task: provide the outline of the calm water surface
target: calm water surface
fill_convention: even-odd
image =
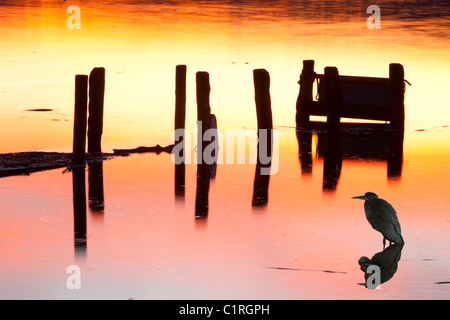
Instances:
[[[106,67],[104,149],[171,144],[174,104],[174,76],[176,64],[188,65],[187,112],[186,128],[194,130],[196,115],[195,92],[195,71],[211,72],[211,105],[221,129],[256,128],[252,69],[265,67],[271,74],[271,93],[275,127],[279,129],[279,171],[270,177],[267,207],[252,207],[255,164],[218,164],[216,178],[210,182],[208,218],[195,219],[197,165],[186,164],[185,197],[175,196],[174,165],[168,153],[137,155],[103,162],[101,179],[89,184],[89,169],[85,172],[87,237],[83,247],[74,236],[73,173],[57,170],[0,179],[0,299],[97,299],[431,299],[450,299],[450,217],[448,213],[450,182],[450,104],[447,91],[450,68],[449,1],[383,1],[381,30],[369,30],[366,26],[368,1],[279,1],[270,5],[263,1],[118,1],[100,4],[89,1],[0,1],[0,106],[2,114],[0,153],[37,150],[71,151],[72,136],[73,86],[75,74],[87,73],[95,66]],[[312,135],[310,171],[300,162],[295,131],[295,107],[302,59],[316,59],[316,70],[321,73],[326,65],[337,66],[341,74],[388,77],[388,63],[402,62],[409,85],[406,90],[406,123],[401,170],[389,175],[385,141],[359,137],[341,140],[343,157],[340,175],[332,181],[333,188],[324,187],[324,156],[321,135]],[[396,252],[383,254],[390,264],[391,278],[375,290],[366,289],[358,261],[361,256],[371,257],[383,251],[381,235],[370,228],[364,216],[363,202],[349,198],[371,190],[390,202],[398,212],[406,245]],[[66,8],[73,3],[81,8],[81,30],[68,30]],[[81,267],[81,290],[68,290],[66,283],[70,264]],[[104,209],[90,207],[89,193],[103,187]],[[37,108],[53,109],[48,112],[24,111]]]

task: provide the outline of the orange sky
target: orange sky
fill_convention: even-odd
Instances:
[[[5,121],[0,133],[4,138],[0,147],[1,152],[43,149],[71,149],[72,138],[73,81],[75,74],[88,73],[94,66],[103,66],[107,69],[105,105],[104,144],[109,148],[135,143],[152,144],[169,142],[173,120],[175,64],[188,64],[187,113],[187,128],[193,127],[196,115],[195,106],[195,72],[202,70],[210,72],[212,111],[218,116],[219,126],[226,128],[256,127],[253,93],[252,69],[265,67],[271,75],[271,94],[275,125],[293,126],[301,61],[312,58],[316,60],[316,71],[321,72],[326,65],[337,65],[341,74],[387,77],[389,62],[401,62],[405,67],[406,78],[413,84],[406,91],[406,129],[419,129],[446,125],[445,119],[450,118],[448,99],[441,87],[445,85],[449,67],[446,43],[426,41],[426,36],[415,35],[413,46],[407,33],[401,37],[389,21],[380,31],[369,31],[359,19],[335,18],[335,30],[328,24],[291,19],[277,21],[261,16],[257,19],[247,19],[244,14],[238,19],[232,16],[222,16],[227,7],[207,7],[197,8],[193,2],[187,2],[178,7],[148,6],[148,12],[134,11],[125,5],[109,6],[81,4],[81,30],[69,30],[66,26],[66,4],[54,5],[50,2],[42,2],[41,7],[3,7],[0,33],[5,44],[0,51],[3,74],[0,78],[0,99]],[[40,114],[22,111],[30,108],[50,108],[56,110],[50,113]],[[448,139],[446,135],[436,135],[433,139],[439,138],[443,146]],[[357,37],[349,41],[349,33]],[[410,146],[415,142],[408,141],[405,145]],[[434,59],[423,59],[430,54]],[[281,6],[275,10],[286,10]]]

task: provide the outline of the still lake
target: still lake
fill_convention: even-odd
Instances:
[[[103,161],[101,178],[89,184],[90,169],[85,171],[87,240],[83,246],[74,237],[73,173],[60,169],[0,179],[0,299],[450,299],[450,199],[450,101],[447,90],[450,71],[449,2],[435,0],[432,5],[406,1],[382,1],[381,7],[381,29],[371,30],[366,26],[368,1],[238,1],[116,1],[110,3],[83,1],[0,1],[0,108],[2,118],[0,152],[42,151],[72,151],[74,75],[88,74],[93,67],[103,66],[106,70],[105,114],[103,150],[170,144],[173,127],[175,65],[187,64],[187,104],[186,127],[194,135],[196,115],[195,72],[209,71],[211,84],[211,107],[221,129],[256,129],[256,121],[252,69],[265,68],[270,72],[274,127],[279,130],[278,172],[270,176],[267,206],[252,207],[256,164],[218,164],[215,179],[210,181],[208,217],[195,219],[197,164],[186,164],[184,198],[175,194],[175,166],[169,154],[143,154]],[[405,95],[406,117],[401,170],[390,176],[385,152],[388,141],[359,136],[342,140],[342,164],[332,188],[324,188],[324,153],[320,134],[311,135],[311,167],[306,171],[299,158],[299,148],[295,130],[295,108],[300,70],[304,59],[315,59],[318,74],[327,66],[336,66],[343,75],[387,77],[389,62],[403,63],[408,82]],[[363,256],[370,258],[383,251],[381,234],[372,229],[365,218],[362,201],[350,198],[372,190],[397,209],[405,244],[402,249],[385,255],[392,274],[378,289],[368,290],[358,260]],[[67,6],[76,4],[81,10],[81,29],[67,28]],[[77,265],[81,273],[81,289],[69,290],[67,267]],[[90,205],[89,192],[103,189],[103,209]],[[50,109],[45,112],[34,112],[29,109]]]

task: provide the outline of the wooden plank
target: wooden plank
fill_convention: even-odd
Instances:
[[[357,76],[339,76],[343,94],[343,104],[341,117],[358,119],[362,119],[386,121],[390,121],[391,117],[391,109],[389,101],[388,78],[363,77]],[[316,76],[322,81],[319,90],[319,100],[311,102],[311,108],[310,115],[319,116],[328,116],[324,105],[325,89],[324,83],[325,81],[324,75],[320,74]]]

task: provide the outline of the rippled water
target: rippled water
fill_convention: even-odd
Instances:
[[[3,120],[0,129],[0,153],[34,150],[72,150],[73,84],[75,74],[86,73],[98,65],[106,68],[104,151],[119,148],[170,144],[173,125],[175,65],[188,65],[186,128],[194,130],[196,116],[195,71],[211,72],[211,105],[220,129],[256,128],[252,69],[263,67],[270,72],[274,127],[280,130],[278,172],[270,177],[267,206],[253,207],[255,164],[218,164],[216,178],[210,181],[208,217],[196,220],[197,164],[186,164],[185,197],[175,196],[175,166],[168,154],[144,154],[104,161],[95,181],[93,167],[84,174],[86,201],[77,199],[84,184],[73,186],[78,174],[57,170],[0,179],[0,298],[5,299],[78,299],[82,298],[151,299],[449,299],[449,237],[450,108],[447,88],[449,70],[449,1],[384,1],[381,5],[381,30],[369,30],[366,25],[368,1],[279,1],[275,3],[262,1],[118,1],[107,3],[76,1],[81,10],[81,30],[69,30],[66,25],[68,2],[0,1],[0,104]],[[302,59],[315,59],[317,72],[330,65],[338,67],[341,74],[387,77],[389,62],[403,63],[407,80],[413,85],[406,88],[406,126],[400,170],[390,175],[388,141],[361,135],[342,138],[340,174],[329,176],[325,169],[324,137],[315,133],[311,138],[310,164],[299,158],[299,147],[295,131],[295,109]],[[383,251],[381,234],[371,229],[364,216],[363,202],[350,198],[371,190],[391,203],[398,212],[405,241],[403,248],[383,252],[391,277],[377,289],[367,290],[358,260]],[[80,227],[73,217],[80,205],[86,202],[86,243],[73,234]],[[69,290],[67,268],[72,265],[80,266],[81,289]],[[88,200],[96,190],[103,194],[103,203]],[[33,112],[29,109],[51,109],[46,112]]]

